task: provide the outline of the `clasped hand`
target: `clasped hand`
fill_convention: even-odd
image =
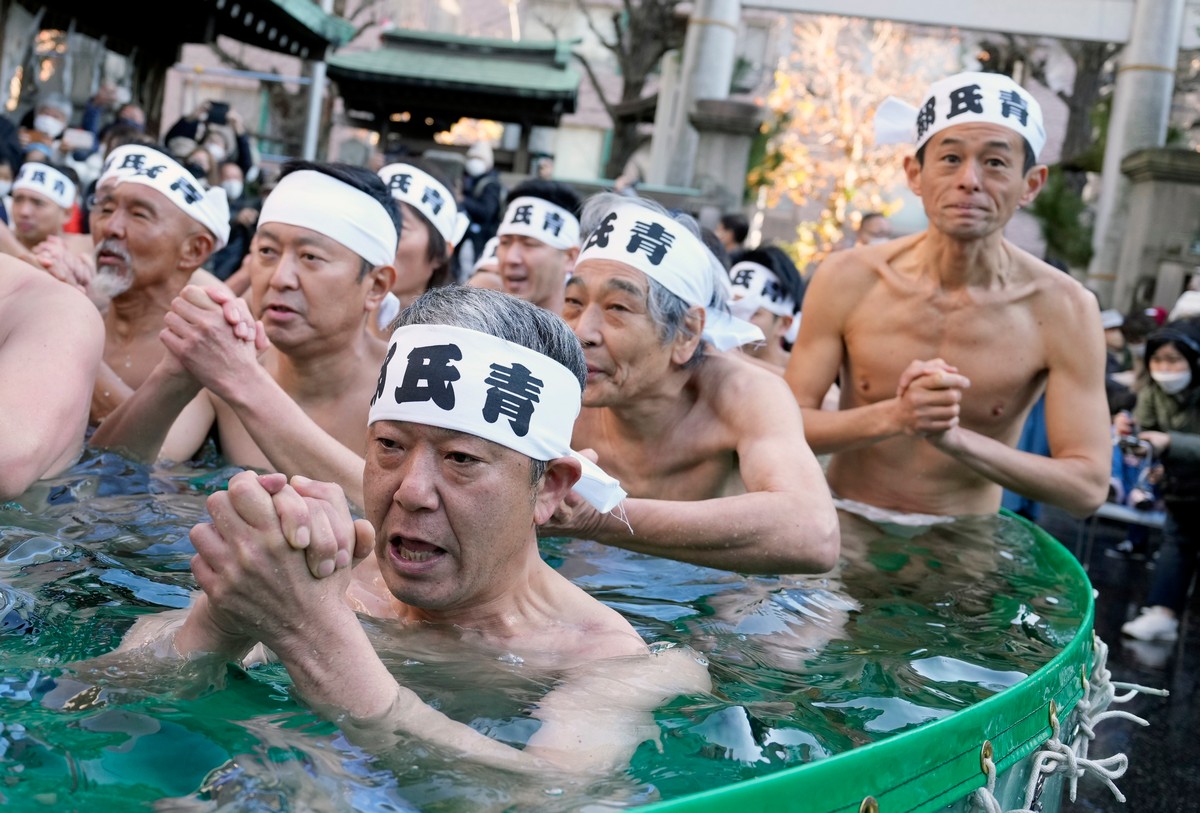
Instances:
[[[171,310],[164,317],[164,328],[160,333],[160,339],[169,352],[163,363],[175,366],[175,372],[185,372],[221,397],[227,397],[228,388],[238,380],[248,365],[257,367],[258,357],[269,345],[262,324],[251,315],[248,305],[226,288],[218,286],[201,287],[188,284],[172,302]]]
[[[298,632],[315,613],[344,610],[343,596],[348,586],[352,564],[366,556],[374,545],[374,531],[369,521],[353,519],[341,487],[296,476],[289,482],[283,473],[260,475],[246,470],[231,479],[227,490],[211,495],[206,503],[212,522],[196,524],[189,535],[197,553],[192,560],[192,571],[207,600],[203,606],[209,620],[229,640],[258,640],[274,648],[281,637]]]
[[[913,361],[902,374],[897,387],[896,400],[899,424],[904,433],[911,436],[923,437],[936,443],[959,425],[963,390],[970,388],[970,380],[958,372],[957,368],[939,358],[926,361]]]

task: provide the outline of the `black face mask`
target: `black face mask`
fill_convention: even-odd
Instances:
[[[120,118],[115,122],[118,124],[123,124],[135,128],[139,132],[143,132],[144,128],[143,124],[124,118]]]
[[[191,162],[184,163],[184,168],[197,179],[207,180],[207,171],[201,165]]]

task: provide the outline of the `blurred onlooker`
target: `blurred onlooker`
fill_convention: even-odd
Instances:
[[[855,245],[861,246],[884,242],[892,238],[892,225],[885,215],[879,212],[870,212],[862,215],[855,239]]]
[[[635,198],[639,196],[638,187],[644,178],[639,166],[631,160],[625,166],[621,174],[614,180],[613,191],[621,195]]]
[[[202,145],[192,150],[181,163],[193,176],[202,181],[206,189],[217,185],[218,176],[217,169],[218,162],[212,151]]]
[[[1147,365],[1150,379],[1139,393],[1132,424],[1127,419],[1118,431],[1135,434],[1139,442],[1147,445],[1163,466],[1162,495],[1166,504],[1167,516],[1154,580],[1140,616],[1122,626],[1123,634],[1143,640],[1174,641],[1178,636],[1179,620],[1195,570],[1200,549],[1200,315],[1174,320],[1147,338]]]
[[[66,97],[58,93],[49,93],[39,98],[32,112],[29,126],[20,128],[18,132],[18,138],[22,148],[27,152],[32,145],[42,145],[46,152],[46,158],[50,160],[59,160],[58,149],[61,136],[68,125],[74,108]]]
[[[1129,348],[1123,331],[1124,317],[1117,309],[1106,309],[1101,312],[1101,320],[1104,333],[1107,354],[1106,363],[1106,375],[1110,376],[1133,368],[1133,359],[1132,352]]]
[[[173,154],[184,159],[198,146],[206,148],[212,155],[215,164],[234,159],[241,168],[246,179],[253,180],[257,178],[258,169],[250,142],[245,130],[241,116],[225,103],[209,100],[202,103],[193,111],[175,122],[165,135],[164,141]]]
[[[460,208],[465,211],[470,220],[465,242],[470,242],[472,247],[471,258],[481,257],[485,245],[496,233],[500,220],[505,191],[498,172],[494,169],[494,155],[490,144],[484,141],[478,141],[469,148],[466,155]]]
[[[226,194],[231,215],[230,224],[230,236],[226,246],[213,254],[210,258],[208,265],[213,275],[222,280],[228,280],[241,266],[250,249],[261,208],[261,200],[248,193],[241,168],[236,162],[227,160],[221,164],[218,170],[219,184]]]
[[[544,180],[552,180],[554,176],[554,172],[555,164],[553,156],[545,155],[538,158],[535,165],[535,177]]]
[[[721,241],[727,251],[731,254],[741,249],[749,232],[749,222],[745,215],[739,212],[731,212],[723,215],[713,231]]]
[[[7,155],[4,151],[0,150],[0,220],[6,224],[10,222],[9,212],[11,204],[11,188],[15,177],[17,165],[13,158]]]

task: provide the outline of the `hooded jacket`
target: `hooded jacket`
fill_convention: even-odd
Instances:
[[[1145,358],[1149,359],[1165,343],[1173,343],[1187,359],[1193,378],[1186,389],[1175,395],[1169,395],[1150,379],[1139,393],[1134,417],[1140,429],[1166,432],[1170,437],[1170,445],[1162,457],[1165,472],[1163,495],[1166,502],[1200,505],[1200,316],[1175,321],[1153,332],[1147,337]]]

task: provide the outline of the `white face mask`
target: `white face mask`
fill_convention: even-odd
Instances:
[[[1157,372],[1151,371],[1151,377],[1158,386],[1166,393],[1170,395],[1176,395],[1189,387],[1192,376],[1191,369],[1174,372]]]
[[[51,115],[37,115],[34,120],[34,128],[53,139],[57,138],[65,128],[65,124],[60,120],[52,116]]]
[[[240,198],[244,190],[244,182],[236,179],[230,179],[222,182],[221,186],[225,191],[227,196],[231,201]]]
[[[487,171],[487,164],[483,159],[477,158],[470,158],[465,161],[465,170],[467,174],[476,177]]]
[[[208,143],[204,145],[208,151],[212,156],[215,162],[218,164],[224,161],[227,156],[227,154],[223,146],[215,143]]]
[[[0,182],[0,197],[4,197],[10,194],[13,182],[10,180],[4,180]]]
[[[1140,359],[1144,358],[1145,350],[1145,343],[1141,343],[1139,344],[1132,344],[1128,345],[1128,348],[1134,358]]]

